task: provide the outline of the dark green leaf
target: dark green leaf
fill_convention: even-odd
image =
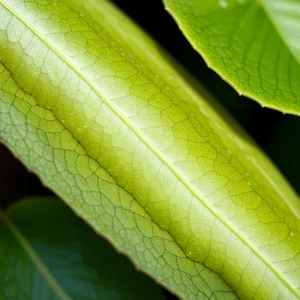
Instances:
[[[157,285],[144,275],[135,271],[129,261],[124,256],[118,255],[108,243],[98,236],[82,221],[60,202],[48,199],[44,200],[33,199],[21,202],[10,208],[0,224],[0,299],[29,299],[36,300],[59,299],[75,299],[82,300],[94,299],[113,300],[122,299],[126,300],[141,299],[164,299],[161,290]]]

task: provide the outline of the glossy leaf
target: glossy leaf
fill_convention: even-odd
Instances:
[[[178,66],[150,39],[107,1],[77,0],[63,2],[2,0],[0,38],[1,75],[0,80],[0,126],[1,138],[16,155],[98,232],[109,238],[121,251],[127,253],[138,267],[157,279],[162,284],[186,299],[233,299],[237,297],[248,299],[297,299],[300,294],[300,227],[299,222],[300,204],[297,196],[270,162],[236,125],[218,109],[212,107],[212,98],[194,83],[192,79]]]
[[[164,0],[167,9],[175,19],[184,34],[195,49],[203,56],[209,67],[216,71],[223,79],[227,81],[237,90],[240,95],[245,95],[257,101],[262,105],[284,112],[300,115],[300,87],[299,83],[300,73],[300,38],[299,30],[300,26],[299,1],[295,0],[214,0],[208,1],[188,0]]]
[[[297,0],[280,0],[282,1],[274,0],[262,0],[261,2],[268,16],[275,26],[275,30],[276,29],[280,35],[284,43],[288,44],[287,45],[298,62],[300,64],[300,2]]]
[[[162,293],[156,284],[144,275],[135,271],[130,263],[124,256],[118,255],[110,245],[94,233],[90,228],[59,201],[40,199],[31,199],[20,202],[11,208],[1,220],[0,227],[0,299],[79,299],[122,299],[126,300],[139,299],[164,299]]]

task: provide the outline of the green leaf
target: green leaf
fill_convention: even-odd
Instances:
[[[297,0],[280,0],[282,1],[274,0],[260,0],[261,4],[264,8],[268,16],[275,26],[283,41],[287,45],[299,64],[300,62],[300,2]]]
[[[9,209],[0,224],[0,299],[7,299],[89,299],[161,299],[165,299],[157,285],[144,275],[136,272],[126,258],[117,254],[109,244],[99,237],[83,222],[59,201],[52,199],[35,198],[20,202]]]
[[[211,97],[204,91],[149,38],[120,12],[108,2],[92,0],[86,1],[76,0],[63,2],[2,0],[0,14],[0,55],[1,59],[0,80],[0,134],[3,141],[30,169],[39,175],[44,184],[54,191],[98,232],[109,238],[114,245],[130,256],[137,266],[174,292],[187,299],[232,299],[239,298],[276,299],[296,299],[300,297],[300,223],[300,201],[295,193],[256,145],[221,110],[213,108]]]
[[[240,95],[245,95],[255,100],[264,106],[279,110],[285,113],[300,115],[300,87],[299,83],[300,73],[300,41],[299,37],[300,17],[299,11],[300,3],[296,0],[219,0],[201,1],[195,0],[164,0],[167,9],[175,19],[184,34],[195,49],[203,56],[209,67],[216,71],[225,80],[235,88]]]

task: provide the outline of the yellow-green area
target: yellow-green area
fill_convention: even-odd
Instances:
[[[181,68],[175,65],[159,47],[107,1],[35,1],[0,0],[0,137],[9,148],[54,191],[98,232],[105,236],[123,252],[129,255],[134,263],[172,291],[187,299],[296,299],[300,297],[300,227],[299,223],[300,205],[298,197],[276,169],[247,136],[226,118],[217,114],[208,95],[190,84]]]

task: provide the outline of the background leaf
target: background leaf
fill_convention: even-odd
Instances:
[[[251,298],[255,295],[260,298],[289,297],[293,300],[299,296],[299,277],[297,256],[299,252],[299,200],[282,177],[244,132],[217,114],[210,104],[211,98],[199,87],[200,94],[180,76],[181,69],[172,66],[164,52],[121,14],[106,2],[89,1],[87,6],[80,0],[68,4],[39,1],[31,2],[5,1],[2,8],[3,32],[0,49],[2,56],[1,117],[0,129],[1,137],[13,151],[79,214],[98,231],[108,236],[142,268],[170,289],[187,298],[234,298],[238,295]]]
[[[287,45],[298,62],[300,64],[300,2],[296,0],[283,0],[279,1],[275,0],[261,0],[260,4],[261,3],[265,9],[268,16],[274,24],[276,29],[279,33],[284,41]]]
[[[299,85],[300,67],[289,48],[298,55],[295,34],[287,34],[289,27],[289,32],[298,32],[296,24],[297,17],[297,13],[293,13],[293,18],[287,19],[288,13],[293,1],[220,0],[205,1],[165,0],[167,10],[171,13],[181,29],[195,49],[203,56],[209,67],[217,72],[237,90],[239,94],[251,97],[263,106],[298,115],[300,111],[300,89]],[[280,16],[278,12],[279,1],[286,10],[281,10]],[[276,28],[269,17],[274,15],[273,19],[278,20]],[[281,35],[276,31],[280,28]]]
[[[144,275],[135,271],[130,263],[124,256],[118,255],[110,245],[98,236],[82,221],[60,202],[54,199],[36,198],[20,202],[9,209],[0,225],[0,299],[16,298],[21,299],[81,299],[122,299],[126,300],[139,299],[164,299],[160,288],[152,281]]]

